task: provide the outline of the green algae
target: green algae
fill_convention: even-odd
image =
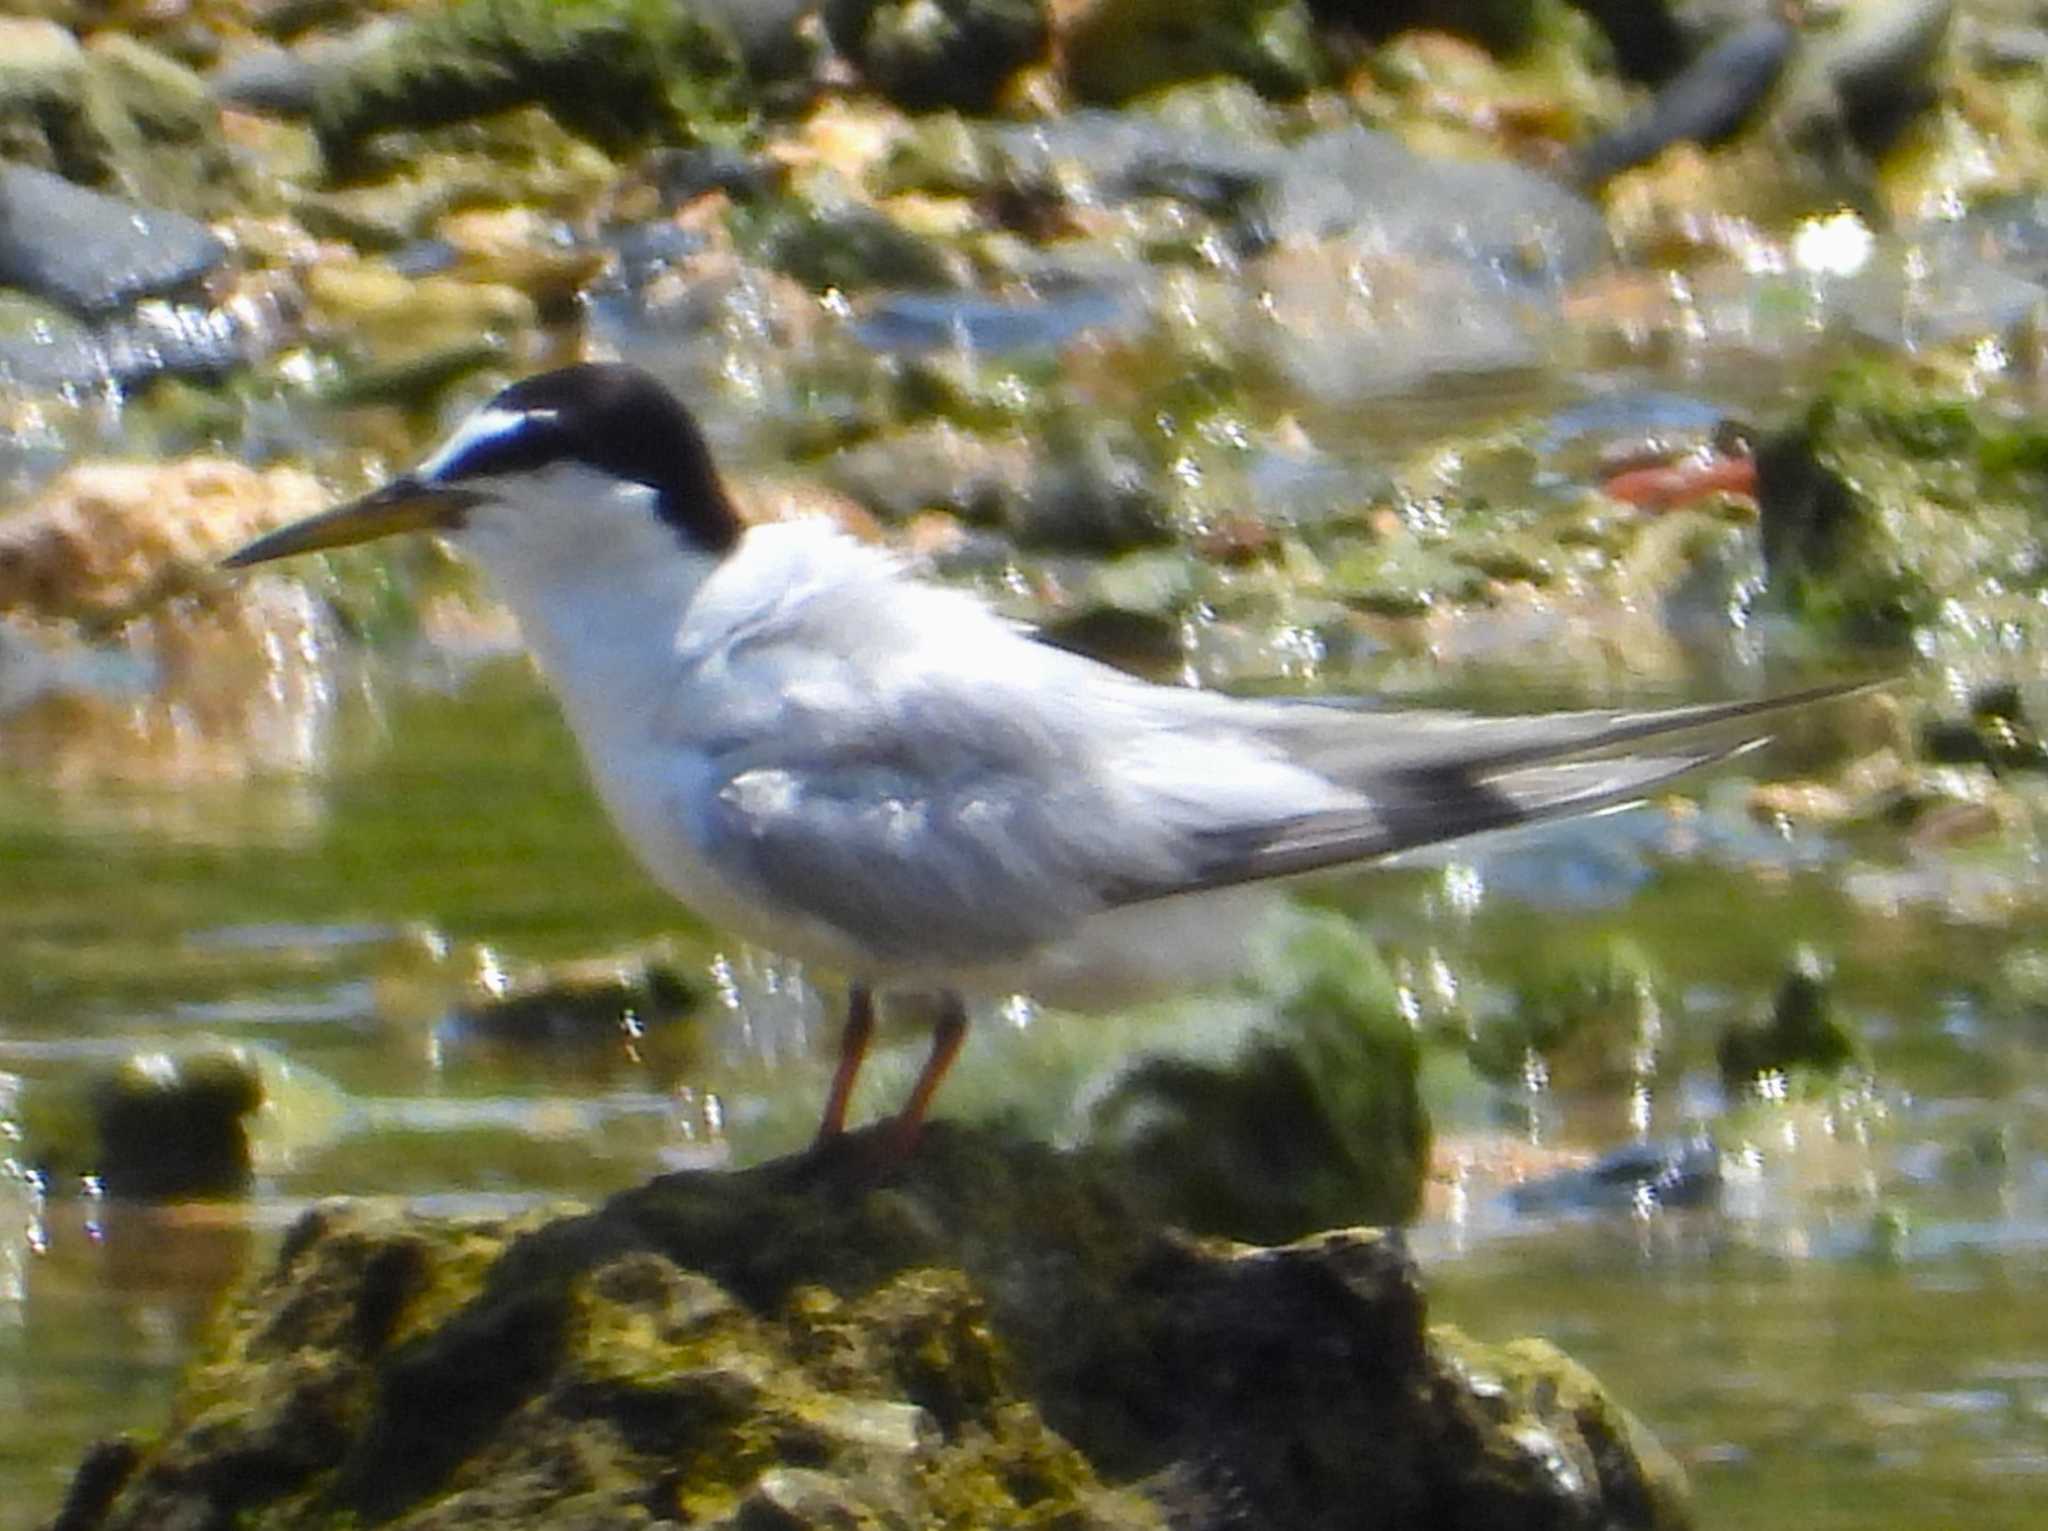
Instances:
[[[1830,967],[1812,950],[1801,950],[1780,986],[1768,1019],[1762,1023],[1730,1025],[1717,1042],[1716,1056],[1724,1087],[1732,1091],[1753,1087],[1761,1076],[1799,1072],[1822,1077],[1835,1074],[1858,1059],[1860,1051],[1853,1033],[1835,1013]]]
[[[219,113],[202,78],[178,61],[119,31],[99,32],[84,48],[62,27],[14,19],[0,35],[0,156],[51,170],[77,182],[206,218],[270,201],[261,179],[246,174],[227,152],[219,129]]]
[[[1589,1372],[1545,1340],[1524,1338],[1496,1346],[1480,1345],[1455,1327],[1439,1324],[1430,1330],[1431,1347],[1472,1387],[1468,1395],[1491,1420],[1487,1436],[1497,1449],[1486,1467],[1509,1485],[1528,1485],[1531,1473],[1596,1482],[1607,1523],[1675,1527],[1691,1523],[1684,1472],[1634,1417],[1610,1398]]]
[[[941,244],[909,230],[879,211],[854,202],[836,206],[795,198],[744,211],[734,219],[734,240],[766,264],[786,272],[814,290],[861,291],[884,286],[912,288],[953,287],[961,284],[956,260]]]
[[[1397,1527],[1439,1513],[1459,1524],[1683,1525],[1668,1466],[1582,1371],[1540,1346],[1490,1352],[1426,1329],[1416,1272],[1394,1239],[1357,1229],[1271,1249],[1192,1242],[1143,1214],[1080,1159],[942,1126],[889,1181],[874,1178],[872,1138],[739,1174],[667,1176],[583,1214],[455,1223],[331,1208],[312,1213],[289,1233],[274,1265],[225,1317],[166,1438],[80,1482],[73,1531],[231,1518],[247,1529],[632,1524],[635,1514],[725,1528],[784,1525],[1148,1527],[1252,1503],[1275,1525]],[[1355,1000],[1356,964],[1329,981]]]
[[[1051,32],[1046,0],[830,0],[823,8],[824,22],[835,45],[858,66],[868,82],[892,100],[913,111],[947,108],[984,112],[994,106],[1004,84],[1018,69],[1042,56]]]
[[[1660,993],[1665,984],[1647,954],[1629,939],[1612,939],[1596,943],[1589,952],[1553,951],[1517,985],[1512,1010],[1478,1025],[1468,1051],[1474,1066],[1484,1077],[1512,1087],[1525,1087],[1532,1058],[1540,1060],[1551,1084],[1564,1089],[1605,1088],[1642,1078],[1658,1069],[1663,1044]]]
[[[1325,70],[1314,24],[1302,0],[1106,0],[1087,11],[1066,39],[1067,72],[1076,95],[1084,101],[1115,105],[1183,82],[1217,76],[1239,77],[1265,94],[1284,99],[1298,97],[1318,82]]]
[[[2040,562],[2036,507],[2048,484],[2038,431],[1906,364],[1874,363],[1837,372],[1788,428],[1759,451],[1763,547],[1775,588],[1801,616],[1823,630],[1858,639],[1901,641],[1914,630],[1971,621],[1972,613],[1990,611],[2034,629],[2041,619],[2022,615],[2026,594],[2048,581]]]
[[[566,127],[613,153],[657,143],[690,143],[724,136],[744,117],[745,68],[725,28],[685,5],[659,0],[460,0],[444,9],[426,11],[388,40],[324,79],[314,100],[313,127],[332,162],[352,165],[366,136],[395,129],[435,127],[524,105],[541,104]]]
[[[60,1187],[91,1176],[111,1196],[149,1200],[235,1195],[246,1189],[252,1171],[251,1118],[266,1101],[266,1084],[256,1060],[247,1049],[203,1042],[160,1051],[140,1051],[107,1068],[83,1076],[39,1080],[25,1092],[17,1115],[22,1157]]]

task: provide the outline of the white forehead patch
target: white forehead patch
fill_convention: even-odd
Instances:
[[[554,420],[558,412],[553,410],[515,410],[488,405],[469,416],[441,446],[414,470],[421,478],[436,479],[478,446],[514,438],[531,423]]]

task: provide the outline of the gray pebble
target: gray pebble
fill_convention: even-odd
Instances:
[[[100,315],[139,298],[190,286],[222,263],[226,249],[205,225],[191,217],[91,191],[44,171],[18,165],[0,165],[0,285],[14,286],[80,313]]]

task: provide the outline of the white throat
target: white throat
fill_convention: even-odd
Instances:
[[[677,665],[675,639],[701,584],[719,565],[719,555],[694,549],[654,512],[652,490],[572,464],[489,486],[500,498],[470,511],[467,525],[450,540],[481,565],[517,618],[525,638],[579,732],[600,731],[644,713],[672,685]]]

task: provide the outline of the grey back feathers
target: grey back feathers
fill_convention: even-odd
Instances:
[[[654,377],[623,363],[592,363],[565,367],[515,383],[502,390],[428,467],[436,483],[460,486],[464,481],[534,472],[568,461],[654,490],[656,512],[690,547],[721,554],[735,546],[744,528],[725,492],[701,432],[683,405]]]

